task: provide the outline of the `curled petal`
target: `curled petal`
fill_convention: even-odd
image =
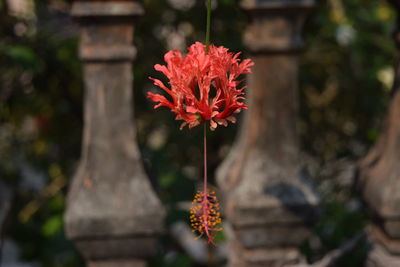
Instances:
[[[223,126],[227,127],[228,124],[227,121],[228,120],[215,118],[215,120],[219,125],[223,125]]]
[[[180,130],[181,130],[188,124],[186,121],[184,122],[180,125]]]
[[[237,121],[235,117],[231,116],[230,116],[226,118],[228,119],[227,120],[233,123],[237,123],[235,122]]]
[[[166,91],[166,92],[172,96],[173,96],[173,94],[170,89],[167,88],[160,80],[152,78],[153,77],[149,77],[149,79],[153,80],[153,84],[161,88]]]
[[[170,73],[166,66],[158,64],[156,64],[155,66],[154,64],[154,69],[161,72],[167,77],[171,76],[170,75]]]
[[[148,92],[147,94],[147,98],[148,98],[155,102],[159,102],[159,104],[155,105],[154,108],[155,109],[161,106],[165,106],[171,109],[175,108],[174,107],[174,105],[163,96],[162,95],[151,93],[153,92]]]
[[[199,113],[199,110],[192,106],[188,106],[187,105],[186,110],[187,113],[191,113],[196,114],[198,111]]]
[[[190,122],[189,125],[189,129],[193,128],[194,127],[199,125],[200,123],[200,121],[198,120],[194,120]]]
[[[210,122],[210,128],[213,132],[217,127],[218,126],[216,122],[211,119]]]

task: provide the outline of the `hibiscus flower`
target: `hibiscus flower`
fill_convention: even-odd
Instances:
[[[218,125],[222,125],[227,126],[228,121],[235,123],[236,119],[233,114],[238,113],[243,109],[247,109],[247,105],[242,102],[244,93],[245,86],[240,87],[242,80],[238,80],[241,74],[251,73],[250,68],[254,63],[249,59],[239,60],[240,53],[230,53],[227,48],[210,45],[206,54],[206,46],[198,41],[188,48],[188,52],[184,57],[179,50],[172,50],[166,53],[164,57],[166,65],[155,64],[154,68],[158,71],[162,72],[169,80],[169,89],[164,83],[157,79],[150,77],[154,84],[162,89],[168,94],[167,97],[150,92],[147,93],[147,97],[157,103],[154,108],[164,106],[170,109],[176,116],[176,120],[183,120],[180,129],[187,125],[190,128],[197,126],[202,122],[209,121],[211,130],[215,130]]]

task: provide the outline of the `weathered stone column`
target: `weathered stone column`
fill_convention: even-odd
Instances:
[[[372,248],[367,261],[367,266],[400,266],[400,89],[400,61],[398,60],[396,69],[391,101],[384,131],[376,144],[370,151],[368,155],[361,161],[360,174],[363,197],[369,209],[373,222],[370,227],[370,236],[374,246]],[[393,0],[389,0],[396,10],[398,16],[396,28],[393,36],[398,50],[400,50],[400,1]]]
[[[133,123],[132,86],[132,63],[136,52],[133,43],[134,24],[137,18],[145,12],[139,1],[129,0],[80,0],[73,2],[72,15],[76,17],[81,27],[80,56],[83,62],[85,93],[84,129],[81,159],[69,192],[67,210],[65,216],[66,234],[73,241],[87,262],[88,266],[105,267],[145,266],[145,258],[155,251],[158,234],[162,231],[165,212],[159,200],[153,191],[141,163],[141,157],[136,142],[136,131]]]
[[[242,0],[240,5],[248,14],[250,21],[244,36],[244,41],[251,53],[251,57],[255,64],[252,68],[253,74],[249,74],[247,95],[249,110],[245,111],[244,120],[238,137],[230,154],[217,171],[217,182],[223,192],[224,207],[227,218],[233,230],[230,243],[229,267],[263,266],[280,266],[299,262],[301,257],[297,247],[310,235],[309,226],[317,218],[319,199],[300,163],[298,135],[296,131],[298,103],[298,54],[302,47],[301,28],[308,12],[314,5],[313,0],[272,0],[268,1]]]

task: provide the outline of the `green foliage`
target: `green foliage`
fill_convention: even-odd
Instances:
[[[44,266],[82,266],[82,262],[71,244],[64,236],[62,216],[65,208],[66,178],[71,176],[76,162],[79,157],[82,115],[82,89],[80,61],[77,57],[77,39],[56,34],[50,27],[42,27],[42,21],[27,20],[9,15],[6,9],[1,9],[0,22],[0,156],[0,177],[13,187],[15,199],[7,228],[8,237],[18,242],[24,260],[39,262]],[[46,6],[42,6],[37,2],[37,18],[55,17]],[[1,0],[2,8],[5,2]]]
[[[61,215],[56,215],[51,217],[43,224],[42,229],[42,233],[45,237],[49,237],[53,236],[58,233],[62,231],[63,223],[63,219]]]
[[[191,266],[192,262],[192,260],[186,255],[182,253],[175,253],[177,254],[170,255],[170,259],[166,259],[163,257],[158,257],[160,258],[150,260],[149,266],[152,267],[182,267]]]
[[[357,210],[355,211],[350,210],[345,204],[337,200],[326,201],[325,200],[321,208],[323,212],[321,218],[315,227],[315,236],[313,237],[314,241],[308,241],[301,247],[310,262],[314,262],[325,255],[329,252],[340,247],[345,243],[361,233],[361,231],[367,226],[367,215]],[[345,255],[337,262],[337,266],[349,267],[356,266],[363,266],[369,247],[365,240],[360,240],[358,244],[349,252]]]
[[[380,131],[382,118],[386,112],[390,91],[390,79],[393,75],[393,57],[395,53],[393,41],[390,37],[392,32],[394,15],[392,10],[385,1],[370,1],[350,0],[348,1],[318,1],[318,8],[306,25],[306,43],[307,49],[302,58],[301,79],[302,118],[303,122],[302,133],[305,149],[323,160],[333,159],[339,156],[347,156],[358,157],[365,152],[365,146],[369,145],[376,141],[377,135]],[[342,6],[331,6],[333,2],[341,3]],[[364,148],[361,152],[353,148],[360,146]]]
[[[15,64],[20,66],[25,69],[38,69],[38,65],[37,65],[40,61],[32,50],[32,49],[26,46],[21,45],[7,46],[0,43],[0,53],[7,57],[9,61]]]

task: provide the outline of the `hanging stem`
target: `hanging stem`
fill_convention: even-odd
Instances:
[[[210,38],[211,18],[211,0],[207,0],[207,16],[206,35],[205,39],[206,49],[206,54],[208,54],[210,42]],[[207,125],[206,127],[206,122],[204,122],[204,170],[204,193],[206,196],[207,192],[207,152],[206,132]]]
[[[206,54],[208,54],[210,42],[210,37],[211,19],[211,0],[207,0],[207,16],[206,33],[205,40],[206,50]]]
[[[207,202],[207,142],[206,138],[207,128],[207,124],[205,120],[204,125],[203,137],[204,149],[204,179],[203,184],[204,182],[204,194],[203,203],[206,204]],[[206,35],[205,39],[206,49],[205,53],[208,54],[209,51],[210,39],[211,15],[211,0],[207,0],[207,18],[206,31]],[[208,219],[205,217],[203,218],[207,236],[209,235],[208,230]],[[207,209],[206,205],[203,205],[203,214],[206,215],[206,209]]]
[[[209,223],[208,214],[207,209],[208,211],[209,206],[207,198],[208,197],[207,186],[207,142],[206,138],[207,124],[208,123],[204,122],[204,134],[203,138],[204,150],[204,177],[203,184],[204,182],[204,189],[202,205],[203,211],[203,223],[207,238],[208,237],[210,236],[209,227]]]
[[[204,154],[204,181],[203,179],[204,185],[204,193],[206,196],[207,192],[207,146],[206,133],[207,125],[205,121],[204,123],[204,135],[203,139],[204,147],[203,146]]]

